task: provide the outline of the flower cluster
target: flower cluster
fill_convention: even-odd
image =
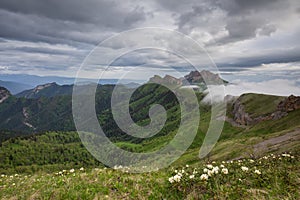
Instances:
[[[218,165],[217,162],[212,162],[204,165],[202,170],[201,169],[198,171],[203,173],[198,173],[197,168],[193,169],[187,165],[181,169],[174,170],[173,176],[169,177],[168,180],[171,184],[175,184],[181,182],[193,180],[197,181],[198,180],[206,182],[216,176],[220,178],[227,175],[231,172],[240,174],[241,178],[238,180],[242,181],[243,174],[247,174],[247,176],[252,175],[250,174],[256,175],[252,177],[260,178],[264,172],[257,168],[257,166],[266,160],[277,158],[280,160],[285,158],[289,159],[293,159],[295,157],[289,153],[283,153],[275,156],[274,154],[267,155],[255,160],[253,159],[242,159],[226,161],[222,161]],[[227,165],[227,167],[224,166]]]
[[[168,179],[170,183],[178,183],[184,180],[199,179],[203,181],[207,181],[208,179],[214,175],[221,173],[225,175],[229,173],[229,171],[223,164],[219,166],[214,166],[215,162],[212,163],[214,164],[207,164],[205,168],[202,171],[204,172],[201,174],[199,174],[197,170],[197,168],[192,169],[187,165],[180,170],[174,170],[174,172],[175,174]]]
[[[77,170],[73,169],[69,169],[71,170],[63,170],[55,173],[55,175],[62,176],[70,174],[74,174],[72,175],[75,176],[75,171]],[[81,172],[83,172],[85,170],[82,166],[79,170]]]

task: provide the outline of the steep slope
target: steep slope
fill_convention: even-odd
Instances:
[[[2,103],[3,102],[11,96],[10,92],[5,88],[0,86],[0,103]]]
[[[58,95],[53,97],[46,97],[42,96],[38,98],[19,98],[12,96],[0,104],[0,130],[8,130],[20,132],[36,132],[54,130],[61,130],[68,131],[75,130],[72,114],[72,95]],[[103,86],[99,85],[96,94],[97,99],[96,104],[96,111],[101,112],[106,109],[110,106],[110,100],[111,92],[113,91],[114,85],[105,85]],[[68,90],[70,89],[68,86]]]

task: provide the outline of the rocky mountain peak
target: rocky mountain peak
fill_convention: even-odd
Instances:
[[[11,96],[11,93],[5,88],[0,86],[0,103],[1,103]]]
[[[206,70],[202,70],[201,72],[197,71],[192,71],[187,75],[183,77],[191,84],[198,83],[204,83],[207,85],[217,85],[225,83],[227,83],[227,82],[220,78],[218,74],[215,74],[211,72]]]
[[[33,93],[37,93],[42,90],[49,87],[53,86],[57,86],[58,85],[54,82],[50,83],[49,83],[41,85],[36,86],[33,90]]]
[[[162,83],[180,86],[201,84],[210,85],[217,85],[227,83],[227,81],[225,81],[219,77],[219,75],[206,70],[204,70],[200,72],[198,71],[191,71],[190,73],[185,76],[181,78],[176,78],[174,77],[169,75],[165,75],[163,78],[157,75],[153,76],[155,77],[150,78],[149,82],[161,84],[159,83]]]
[[[149,82],[152,83],[163,84],[172,85],[176,85],[181,86],[182,84],[182,83],[181,79],[178,79],[174,77],[169,75],[165,75],[163,78],[157,75],[153,76],[155,77],[150,78]]]

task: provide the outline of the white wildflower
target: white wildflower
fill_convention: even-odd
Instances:
[[[170,183],[173,183],[174,181],[174,177],[170,177],[169,180]]]
[[[212,172],[212,173],[217,174],[218,174],[219,170],[219,167],[217,166],[215,167],[213,167]]]
[[[219,166],[222,168],[226,167],[222,164]]]
[[[256,170],[253,172],[259,175],[262,173],[258,170]]]
[[[208,169],[212,169],[213,167],[213,165],[209,164],[207,166]]]
[[[173,177],[173,178],[175,182],[180,182],[181,178],[181,176],[177,174]]]
[[[189,166],[190,165],[186,165],[187,169]]]
[[[192,179],[196,176],[193,174],[194,175],[190,175],[189,178]]]
[[[205,167],[203,170],[204,173],[207,173],[208,171],[207,167],[206,169]]]
[[[251,159],[249,161],[250,163],[254,163],[255,161]]]
[[[207,174],[202,174],[200,177],[201,180],[208,180],[208,178],[209,178]]]
[[[84,171],[84,168],[82,167],[78,170],[83,171]]]
[[[222,171],[223,174],[228,174],[228,169],[227,168],[223,168]]]
[[[72,169],[71,168],[70,173],[74,173],[75,171],[76,170]]]
[[[241,167],[242,171],[248,171],[250,169],[247,167],[243,166]]]
[[[207,176],[212,176],[214,172],[212,170],[208,170],[207,174],[209,175]]]

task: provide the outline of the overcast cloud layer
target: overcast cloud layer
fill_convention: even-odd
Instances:
[[[0,74],[24,73],[28,74],[43,75],[75,76],[78,69],[83,60],[98,43],[115,34],[132,28],[159,27],[175,30],[188,35],[203,45],[219,68],[223,76],[231,80],[240,79],[246,79],[252,81],[264,81],[272,79],[288,79],[299,83],[300,59],[300,0],[288,0],[284,1],[276,0],[219,0],[203,1],[195,0],[183,1],[171,0],[141,1],[137,0],[125,1],[89,0],[51,0],[47,1],[35,0],[0,0]],[[121,74],[126,71],[140,65],[157,68],[161,66],[175,66],[183,72],[186,65],[168,58],[165,52],[147,53],[143,51],[120,58],[113,68],[113,72],[106,78],[113,78],[114,73]],[[104,50],[110,51],[120,46],[116,42]],[[87,77],[95,78],[95,74],[86,74]],[[135,42],[139,42],[138,36]],[[178,47],[184,47],[183,43]]]

